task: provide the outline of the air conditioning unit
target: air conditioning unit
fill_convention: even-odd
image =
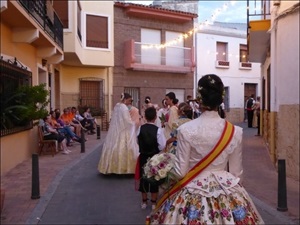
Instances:
[[[281,0],[274,0],[273,3],[274,6],[280,6],[280,4]]]
[[[217,68],[229,68],[230,62],[229,61],[225,61],[217,60],[215,66]]]

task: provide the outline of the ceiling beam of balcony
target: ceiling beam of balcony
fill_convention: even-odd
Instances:
[[[50,57],[56,54],[57,53],[57,49],[54,47],[42,47],[38,48],[37,52],[37,56],[42,57],[40,58],[45,58]]]
[[[33,42],[39,38],[39,33],[38,29],[26,28],[13,28],[13,41],[16,42],[25,43],[29,43],[29,44]]]
[[[55,54],[57,55],[54,55],[50,57],[46,58],[48,62],[48,63],[52,64],[56,64],[61,63],[64,59],[64,55],[59,54]]]

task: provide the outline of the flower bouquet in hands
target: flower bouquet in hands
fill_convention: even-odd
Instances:
[[[164,123],[167,122],[166,117],[162,112],[162,114],[163,115],[159,116],[159,118],[163,129],[165,127]]]
[[[160,153],[153,156],[153,157],[148,160],[144,167],[144,174],[143,178],[147,180],[150,183],[155,183],[159,185],[163,184],[168,178],[170,176],[172,176],[171,170],[173,169],[175,160],[175,155],[170,153]]]

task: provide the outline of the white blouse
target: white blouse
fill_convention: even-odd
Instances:
[[[184,124],[178,128],[176,157],[175,166],[175,175],[179,178],[184,177],[188,171],[211,151],[219,140],[223,131],[225,124],[225,120],[219,117],[218,112],[214,111],[206,111],[202,113],[200,117]],[[205,178],[213,176],[216,181],[220,178],[230,180],[232,187],[241,181],[243,171],[242,164],[242,127],[235,126],[234,136],[228,145],[218,157],[205,169],[201,172],[195,180],[202,180],[202,182],[207,182]],[[226,172],[227,166],[227,161],[229,161],[229,173]],[[193,186],[193,182],[188,186]]]

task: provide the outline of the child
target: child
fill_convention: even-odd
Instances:
[[[157,127],[154,123],[157,117],[156,113],[156,109],[154,107],[150,107],[145,110],[145,117],[147,122],[141,126],[138,132],[138,140],[140,156],[139,159],[140,171],[141,177],[144,173],[143,168],[147,161],[147,159],[152,157],[159,152],[165,148],[165,144],[166,142],[164,134],[162,128]],[[142,195],[142,199],[141,208],[146,210],[147,204],[147,193],[150,192],[151,196],[152,209],[154,209],[156,205],[157,198],[158,192],[158,185],[154,183],[150,183],[142,177],[140,181],[139,190]]]

